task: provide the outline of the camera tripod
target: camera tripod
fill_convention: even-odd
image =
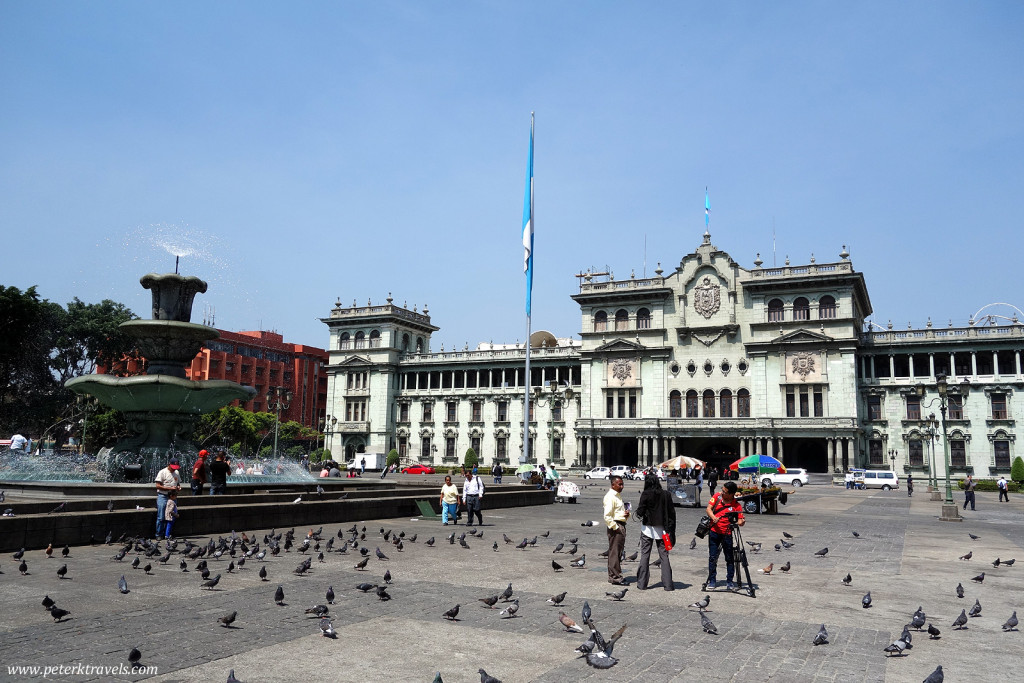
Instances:
[[[730,519],[730,531],[733,544],[733,563],[734,575],[737,588],[735,592],[746,592],[751,598],[756,598],[756,589],[751,579],[747,557],[739,525]],[[710,577],[710,573],[700,588],[706,593]],[[746,579],[746,584],[741,580],[743,575]]]

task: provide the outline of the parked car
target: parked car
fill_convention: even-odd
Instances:
[[[799,488],[805,485],[809,482],[807,471],[801,468],[787,468],[786,473],[774,473],[762,475],[762,483],[766,486],[789,484]]]
[[[420,464],[416,464],[405,468],[400,471],[404,474],[435,474],[435,470],[432,466]]]
[[[608,476],[617,476],[621,477],[625,479],[631,479],[631,474],[630,472],[632,468],[630,466],[622,465],[618,465],[610,468]]]
[[[609,478],[609,468],[605,467],[595,467],[589,471],[584,474],[584,479],[588,479]]]
[[[661,481],[666,480],[667,476],[664,470],[659,467],[649,467],[651,468],[637,469],[632,475],[632,479],[641,481],[645,479],[648,472],[652,472],[656,474]]]
[[[874,470],[868,469],[863,472],[863,484],[864,488],[878,488],[885,490],[899,489],[899,477],[893,470]]]

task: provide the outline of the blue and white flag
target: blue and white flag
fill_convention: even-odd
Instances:
[[[522,231],[522,238],[524,249],[524,270],[526,277],[526,291],[525,310],[528,318],[531,314],[531,307],[533,268],[533,251],[534,235],[533,212],[533,190],[534,132],[533,116],[531,112],[531,127],[529,153],[527,168]]]
[[[709,226],[710,210],[710,203],[708,190],[706,186],[705,210],[705,214],[706,230]]]

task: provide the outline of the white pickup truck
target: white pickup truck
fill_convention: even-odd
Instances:
[[[802,487],[808,483],[808,475],[806,470],[801,468],[787,468],[786,473],[768,473],[761,475],[761,483],[768,486],[789,484],[795,487]]]

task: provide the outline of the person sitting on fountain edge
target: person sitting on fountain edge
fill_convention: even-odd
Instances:
[[[157,491],[157,504],[156,537],[157,541],[163,537],[166,508],[170,491],[180,491],[180,480],[178,472],[180,466],[177,457],[171,457],[167,466],[158,472],[155,479],[155,484]]]

